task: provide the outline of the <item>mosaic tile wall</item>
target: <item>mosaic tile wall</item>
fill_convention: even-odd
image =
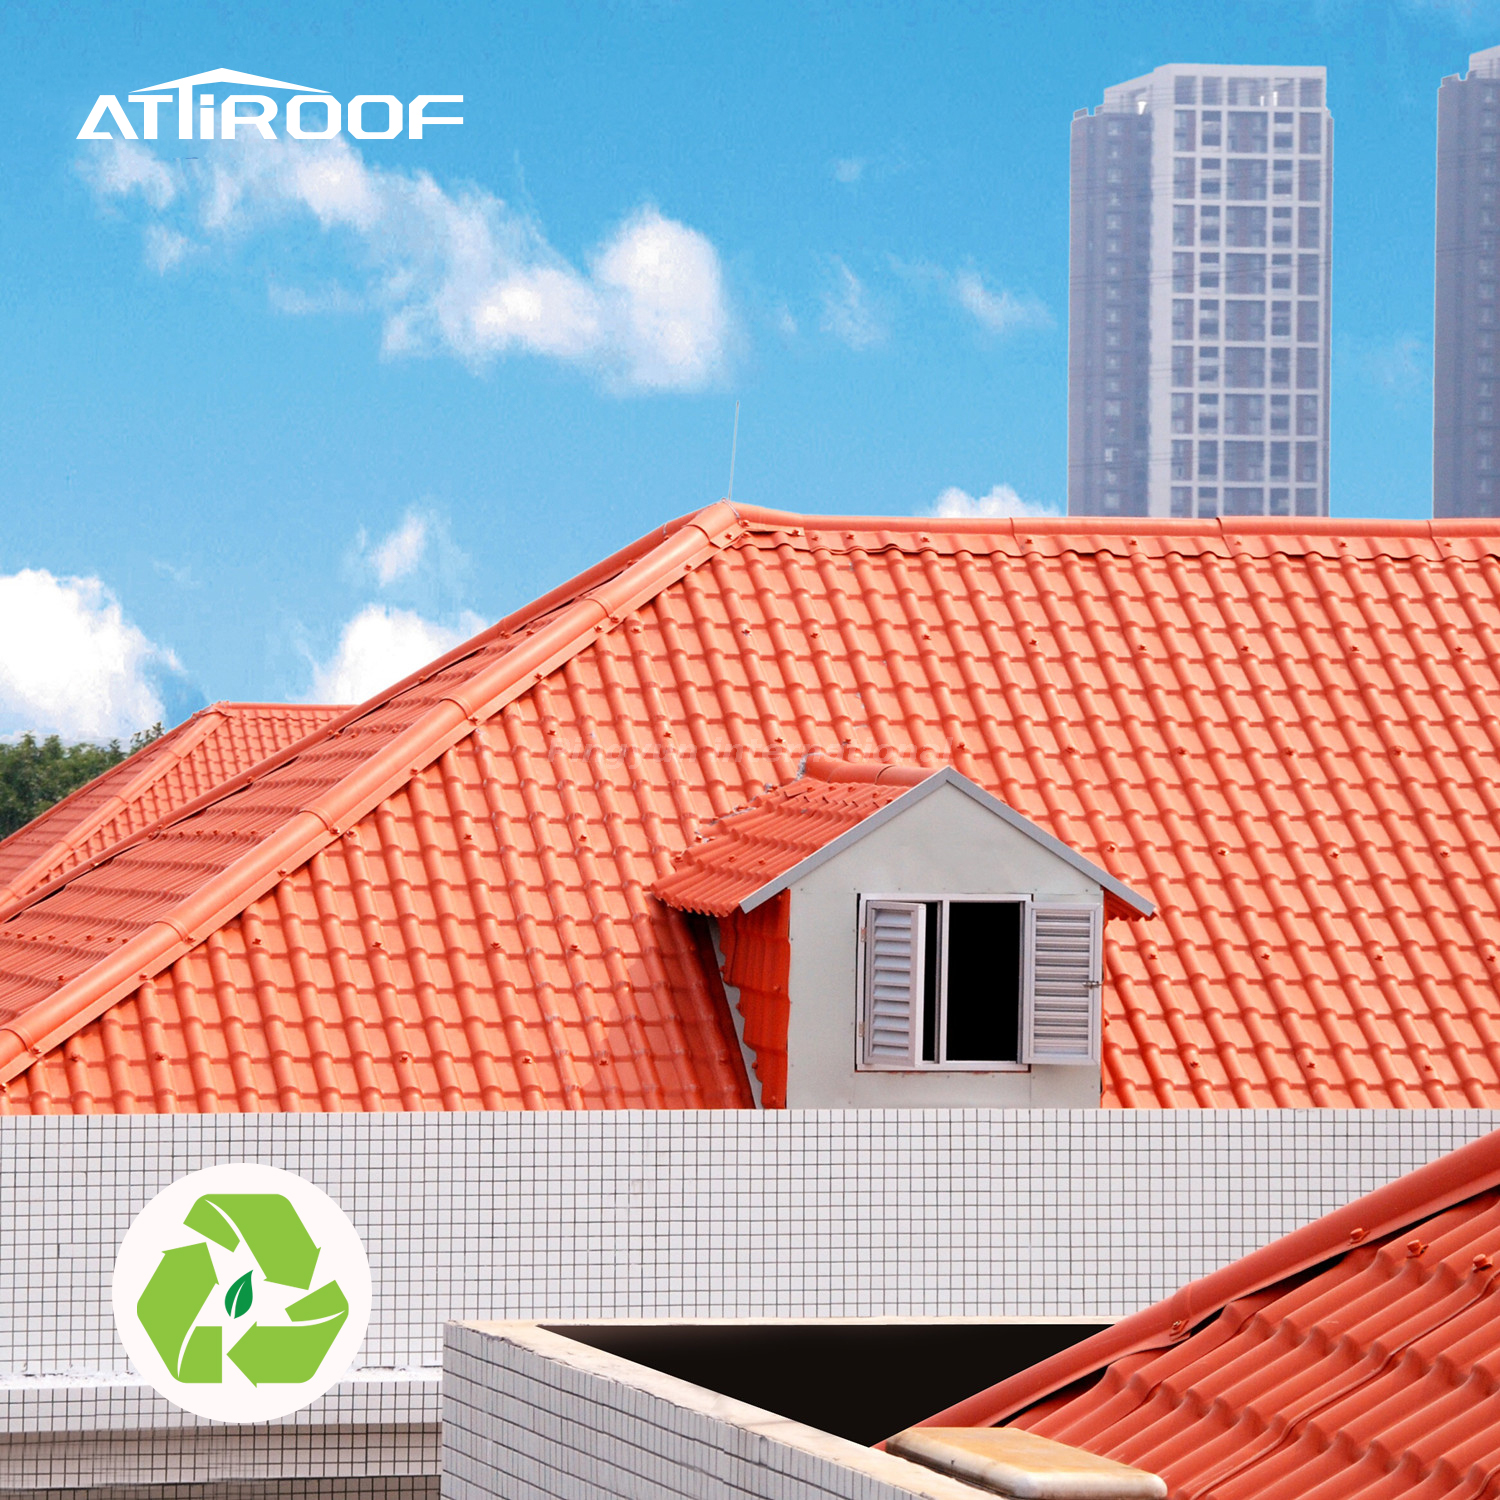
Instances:
[[[383,1368],[439,1365],[446,1319],[710,1315],[1120,1315],[1499,1125],[1500,1111],[996,1111],[167,1116],[9,1119],[0,1124],[0,1372],[126,1372],[108,1310],[108,1283],[116,1246],[137,1210],[176,1177],[219,1161],[260,1160],[304,1175],[340,1202],[365,1240],[375,1278],[375,1308],[361,1364]]]
[[[532,1328],[498,1325],[449,1325],[445,1352],[441,1500],[694,1500],[970,1500],[979,1492],[959,1481],[687,1384]]]
[[[132,1483],[256,1483],[283,1474],[322,1477],[435,1474],[443,1323],[451,1319],[799,1315],[1113,1316],[1127,1313],[1312,1218],[1500,1125],[1500,1111],[1146,1111],[942,1111],[139,1116],[12,1118],[0,1122],[0,1493]],[[169,1181],[198,1168],[233,1159],[263,1161],[304,1175],[338,1200],[363,1236],[375,1276],[375,1309],[357,1373],[297,1416],[273,1428],[206,1428],[132,1379],[108,1309],[114,1251],[136,1211]]]

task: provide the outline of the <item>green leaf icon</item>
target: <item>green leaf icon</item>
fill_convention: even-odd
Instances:
[[[251,1284],[253,1272],[248,1270],[230,1286],[225,1297],[225,1307],[230,1316],[237,1319],[250,1310],[253,1298]]]

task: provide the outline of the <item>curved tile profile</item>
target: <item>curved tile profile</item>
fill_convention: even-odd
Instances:
[[[982,521],[798,516],[719,505],[656,532],[259,767],[0,912],[0,1110],[343,1109],[732,1106],[749,1102],[743,1064],[699,935],[649,894],[704,826],[794,778],[805,754],[956,770],[1155,903],[1155,920],[1111,925],[1106,944],[1104,1104],[1118,1107],[1487,1106],[1500,1102],[1496,916],[1500,903],[1500,529],[1491,523]]]

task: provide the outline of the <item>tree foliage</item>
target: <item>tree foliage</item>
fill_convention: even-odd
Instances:
[[[115,766],[162,735],[164,727],[159,722],[150,729],[133,735],[125,749],[117,739],[106,745],[87,743],[63,744],[59,736],[51,735],[39,740],[29,732],[13,743],[0,743],[0,837],[8,836],[82,785]]]

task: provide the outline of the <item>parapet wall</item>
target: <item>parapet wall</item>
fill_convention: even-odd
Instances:
[[[264,1483],[295,1474],[357,1477],[436,1474],[442,1328],[451,1319],[585,1320],[616,1317],[1119,1317],[1164,1296],[1186,1282],[1500,1125],[1496,1111],[884,1111],[39,1117],[0,1120],[0,1491],[159,1483]],[[207,1427],[164,1402],[132,1376],[111,1324],[109,1283],[115,1252],[132,1218],[154,1194],[187,1171],[234,1160],[263,1161],[303,1175],[338,1200],[364,1239],[374,1278],[374,1311],[357,1372],[280,1429]]]

